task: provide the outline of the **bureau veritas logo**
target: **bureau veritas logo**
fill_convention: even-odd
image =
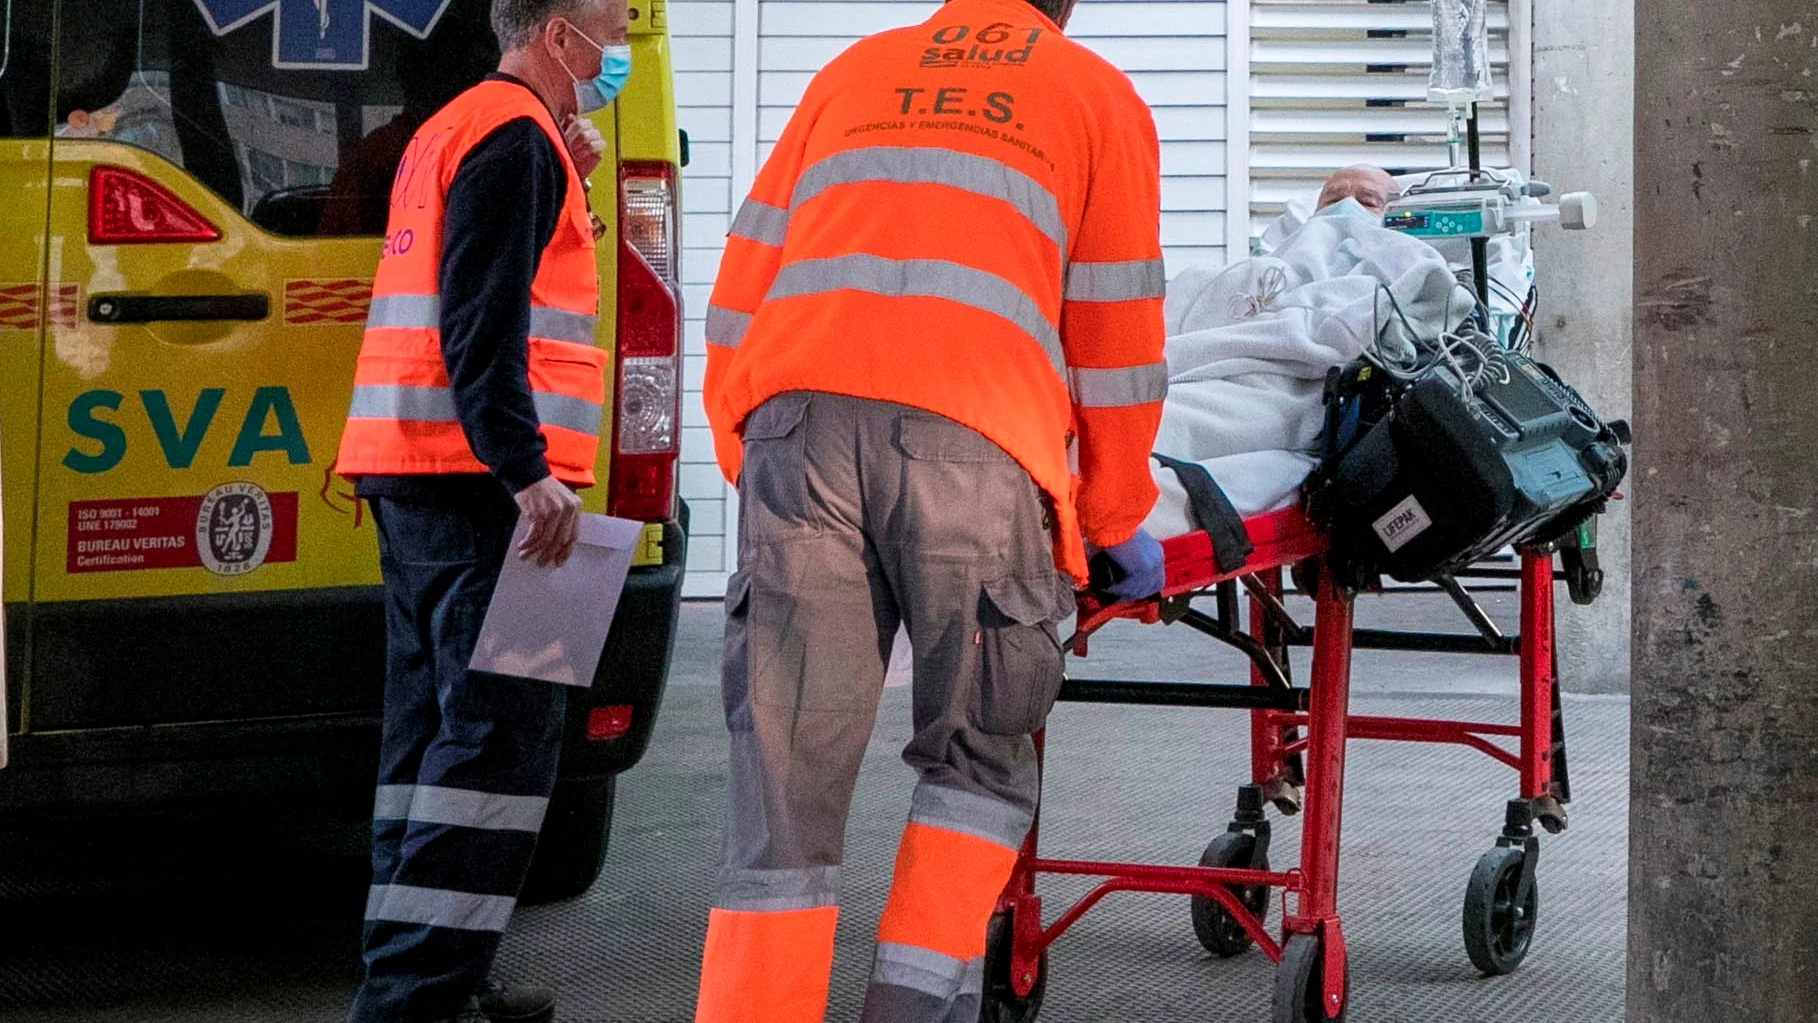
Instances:
[[[271,503],[268,494],[253,483],[237,482],[216,487],[202,499],[196,518],[196,549],[203,567],[217,575],[234,576],[249,573],[263,564],[270,550],[274,521]]]
[[[1433,525],[1432,521],[1414,496],[1410,495],[1373,523],[1373,528],[1389,552],[1395,553]]]

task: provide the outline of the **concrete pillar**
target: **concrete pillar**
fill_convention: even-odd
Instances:
[[[1634,658],[1628,1019],[1637,1023],[1803,1023],[1818,1017],[1818,918],[1811,895],[1818,878],[1818,548],[1818,262],[1813,230],[1818,194],[1818,4],[1807,0],[1650,0],[1636,26],[1636,421]]]
[[[1556,367],[1605,419],[1627,418],[1632,412],[1633,130],[1634,0],[1533,0],[1532,145],[1533,173],[1561,191],[1591,191],[1599,201],[1600,222],[1593,231],[1567,233],[1552,227],[1534,232],[1541,303],[1539,356]],[[1560,673],[1564,689],[1575,692],[1626,692],[1629,685],[1630,503],[1618,502],[1599,520],[1600,557],[1607,576],[1603,598],[1587,608],[1572,604],[1561,587],[1558,592]]]

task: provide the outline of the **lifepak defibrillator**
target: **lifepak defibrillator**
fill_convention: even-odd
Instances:
[[[1520,353],[1502,351],[1488,371],[1468,380],[1450,364],[1440,364],[1414,378],[1399,377],[1369,358],[1332,373],[1327,388],[1326,458],[1310,479],[1306,490],[1309,515],[1334,532],[1334,548],[1358,573],[1382,572],[1402,581],[1426,581],[1452,574],[1510,544],[1557,543],[1581,552],[1580,527],[1602,510],[1627,473],[1627,424],[1604,422],[1551,368]]]

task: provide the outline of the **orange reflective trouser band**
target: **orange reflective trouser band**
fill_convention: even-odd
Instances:
[[[728,584],[723,690],[731,742],[728,833],[704,955],[696,1023],[822,1023],[826,1005],[846,822],[858,772],[873,731],[892,638],[900,621],[914,640],[914,700],[889,704],[894,713],[912,712],[916,729],[902,757],[919,774],[877,940],[861,1023],[975,1023],[980,1012],[987,926],[1031,823],[1040,785],[1031,733],[1040,728],[1059,686],[1062,661],[1052,627],[1064,603],[1038,493],[1021,467],[978,433],[955,422],[894,404],[798,391],[771,399],[746,418],[740,566]],[[932,536],[982,553],[974,560],[921,554]],[[812,512],[812,508],[866,508],[859,523]],[[949,499],[954,486],[972,497],[959,505]]]
[[[838,910],[832,906],[804,910],[746,911],[717,908],[711,911],[706,941],[696,1019],[706,1021],[774,1021],[778,1023],[820,1023],[825,1011]]]
[[[1028,812],[986,796],[924,783],[918,786],[898,852],[890,894],[878,928],[878,942],[864,1018],[865,1023],[932,1020],[956,1023],[978,1019],[983,988],[986,929],[998,896],[1009,879],[1020,844],[1032,821]]]
[[[889,898],[879,924],[875,957],[861,1023],[973,1023],[978,1017],[983,989],[986,928],[998,896],[1008,880],[1032,815],[993,797],[922,783],[915,790],[912,812],[901,839]],[[701,1023],[762,1022],[819,1023],[825,1014],[837,911],[838,867],[790,869],[723,869],[715,908],[710,916],[696,1020]]]

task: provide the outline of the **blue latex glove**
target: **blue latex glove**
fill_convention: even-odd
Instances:
[[[1105,591],[1120,601],[1139,600],[1159,593],[1165,581],[1165,557],[1160,543],[1140,527],[1131,538],[1117,545],[1102,550],[1122,572],[1122,578]]]

